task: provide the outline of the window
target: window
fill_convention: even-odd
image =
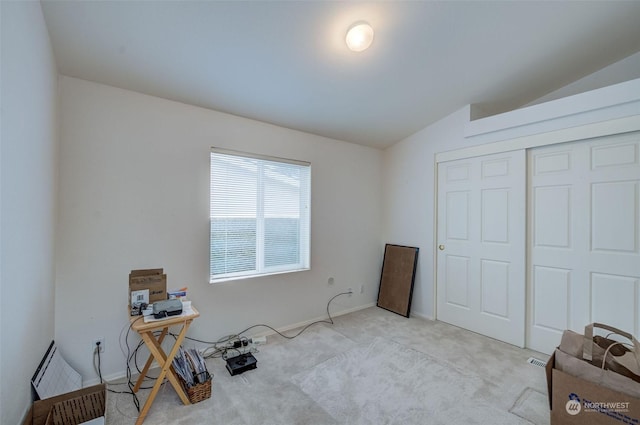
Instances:
[[[211,153],[210,216],[210,283],[244,277],[309,269],[310,223],[310,163],[253,155],[213,148]]]

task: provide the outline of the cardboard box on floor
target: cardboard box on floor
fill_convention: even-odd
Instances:
[[[612,425],[631,424],[640,425],[640,399],[631,396],[570,375],[555,368],[555,352],[549,360],[546,366],[546,372],[551,413],[550,425]]]
[[[104,383],[42,400],[35,401],[28,412],[22,425],[74,425],[83,423],[101,417],[105,416],[106,387]]]
[[[131,292],[139,290],[149,289],[149,303],[153,303],[157,301],[162,301],[167,299],[167,277],[162,268],[158,269],[132,270],[129,276],[129,302],[131,298]]]

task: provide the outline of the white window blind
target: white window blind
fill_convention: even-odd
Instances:
[[[243,277],[309,269],[310,221],[310,163],[274,158],[222,150],[214,148],[211,153],[210,212],[210,283]]]

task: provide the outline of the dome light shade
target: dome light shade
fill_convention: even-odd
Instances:
[[[360,52],[366,50],[372,43],[374,36],[374,32],[372,27],[368,23],[360,22],[353,25],[348,31],[346,37],[346,43],[350,50],[356,52]]]

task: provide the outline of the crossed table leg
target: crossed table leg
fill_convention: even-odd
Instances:
[[[191,404],[182,387],[172,366],[172,362],[180,347],[185,337],[187,331],[191,323],[199,314],[196,311],[194,315],[177,317],[168,319],[162,321],[138,324],[134,322],[131,328],[138,332],[151,353],[134,387],[133,392],[138,391],[154,359],[156,360],[161,370],[136,422],[136,425],[141,425],[144,421],[165,377],[167,378],[184,404],[187,405]],[[161,345],[168,332],[170,326],[183,323],[183,326],[168,356],[163,350]],[[156,338],[152,332],[162,329],[161,334]]]

